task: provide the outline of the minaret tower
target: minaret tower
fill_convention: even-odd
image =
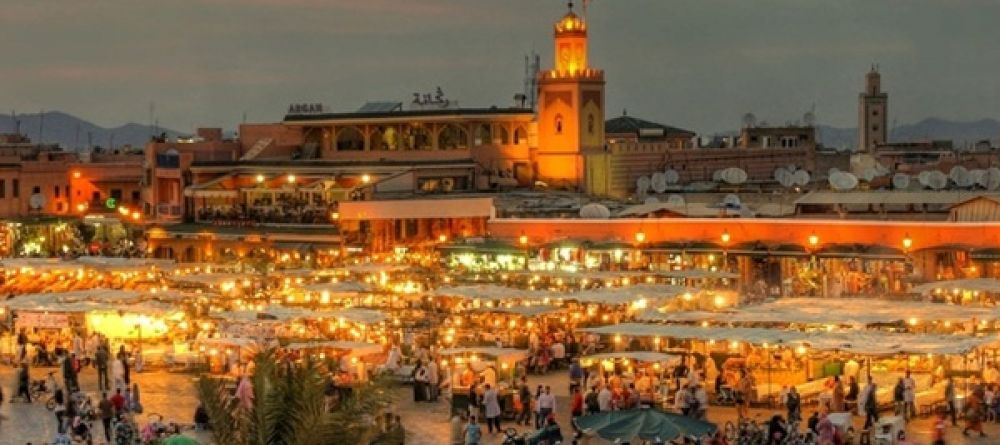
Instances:
[[[871,71],[866,75],[865,90],[859,96],[859,119],[858,126],[859,140],[858,151],[872,153],[879,144],[888,143],[887,112],[887,93],[883,92],[880,85],[881,78],[877,66],[873,65]]]
[[[538,90],[538,145],[533,155],[537,177],[541,180],[576,187],[581,185],[584,173],[583,153],[602,150],[605,142],[604,133],[604,87],[605,83],[603,71],[590,68],[588,64],[588,48],[587,23],[585,19],[575,14],[570,3],[568,13],[554,25],[554,69],[539,72]]]

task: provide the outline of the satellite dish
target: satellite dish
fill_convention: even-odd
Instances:
[[[962,166],[954,166],[951,170],[948,176],[950,180],[960,187],[968,187],[972,185],[973,181],[971,176],[966,168]]]
[[[851,173],[843,172],[839,172],[831,177],[830,176],[829,181],[832,189],[839,191],[847,191],[856,188],[859,182],[857,177]]]
[[[986,188],[987,184],[987,171],[984,169],[975,169],[968,171],[974,185],[984,188]]]
[[[910,183],[910,176],[905,173],[896,173],[892,178],[892,182],[893,188],[899,190],[903,190],[907,189]]]
[[[672,169],[667,169],[664,173],[665,179],[668,184],[675,184],[680,180],[678,172]]]
[[[934,190],[940,190],[946,188],[948,182],[948,178],[943,172],[937,171],[932,171],[928,174],[927,181],[927,186]]]
[[[805,186],[809,183],[810,179],[810,174],[805,170],[799,170],[792,174],[792,184],[796,186]]]
[[[662,193],[666,191],[667,187],[666,174],[659,172],[655,172],[651,177],[651,184],[652,190],[658,193]]]
[[[1000,186],[1000,168],[995,167],[991,167],[986,170],[986,189],[992,191],[996,191]]]
[[[839,169],[835,167],[831,167],[828,171],[826,176],[831,177],[840,172],[840,170]]]
[[[741,201],[738,195],[732,194],[726,194],[722,201],[722,205],[726,207],[738,208],[741,207]]]
[[[581,218],[590,219],[608,219],[611,215],[610,211],[605,205],[594,203],[581,206],[579,213]]]
[[[786,168],[782,167],[777,167],[774,172],[773,177],[776,181],[780,183],[782,182],[782,178],[789,175],[790,173]]]
[[[645,197],[644,204],[657,204],[660,202],[659,199],[654,196]]]
[[[681,195],[673,194],[668,197],[667,204],[673,206],[682,206],[686,204],[685,198]]]
[[[45,196],[40,193],[35,193],[30,196],[29,201],[29,205],[31,209],[38,210],[44,207],[46,200]]]
[[[736,167],[731,167],[723,170],[720,174],[720,179],[726,183],[735,185],[745,183],[748,177],[747,174],[744,170]]]
[[[646,194],[650,188],[651,182],[650,178],[647,176],[640,176],[636,182],[637,190],[637,194],[642,195]]]
[[[712,181],[716,182],[720,182],[721,180],[723,170],[717,170],[713,172],[712,177]]]
[[[860,174],[859,180],[860,178],[867,182],[871,182],[874,178],[878,176],[876,169],[872,167],[865,167]]]
[[[747,113],[743,115],[742,121],[744,128],[749,128],[757,126],[757,120],[756,116],[752,113]]]
[[[917,179],[920,185],[925,187],[929,187],[929,179],[931,175],[931,171],[927,170],[923,171],[922,171],[918,174]]]

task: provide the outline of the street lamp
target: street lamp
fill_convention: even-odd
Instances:
[[[644,243],[646,240],[646,235],[644,232],[640,230],[640,231],[636,232],[635,237],[636,242],[640,244]]]
[[[811,248],[816,248],[819,242],[819,238],[817,234],[814,232],[808,237],[808,242]]]
[[[722,271],[724,272],[728,271],[728,245],[731,239],[731,237],[728,230],[724,230],[720,237],[723,247],[723,256]]]
[[[731,237],[728,231],[729,230],[724,230],[721,235],[721,240],[723,244],[723,245],[727,245],[730,241]]]
[[[903,237],[902,244],[904,251],[908,253],[912,246],[913,242],[908,233]]]
[[[258,184],[264,183],[265,179],[264,175],[260,174],[257,174],[255,179]]]

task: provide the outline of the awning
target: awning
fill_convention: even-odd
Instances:
[[[459,218],[492,218],[495,214],[492,198],[463,198],[447,199],[434,199],[393,200],[381,201],[347,201],[339,203],[339,210],[342,220],[382,220],[405,219],[436,219]]]
[[[211,190],[187,188],[184,192],[185,196],[197,198],[221,198],[236,199],[238,196],[238,190]]]
[[[984,248],[980,249],[972,250],[970,254],[970,258],[976,260],[1000,260],[1000,248]]]

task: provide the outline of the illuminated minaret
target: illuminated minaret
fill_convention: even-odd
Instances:
[[[576,186],[580,186],[584,173],[583,153],[602,150],[604,145],[604,71],[589,68],[588,61],[587,21],[575,14],[570,3],[568,13],[554,25],[554,69],[539,72],[538,133],[538,145],[534,155],[537,175],[540,180]]]

